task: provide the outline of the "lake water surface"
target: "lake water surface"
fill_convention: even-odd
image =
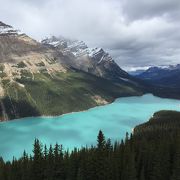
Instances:
[[[159,110],[180,110],[180,100],[166,99],[156,97],[150,94],[146,94],[146,95],[138,97],[130,97],[120,98],[111,104],[103,106],[93,108],[86,111],[68,114],[62,116],[54,117],[39,117],[27,118],[6,122],[0,123],[0,155],[6,160],[11,160],[13,156],[17,157],[21,156],[24,149],[29,153],[33,152],[32,151],[32,145],[35,138],[40,139],[43,143],[50,144],[55,144],[57,141],[59,144],[63,144],[64,148],[68,148],[79,147],[87,145],[95,144],[98,131],[101,129],[105,134],[105,136],[114,140],[119,140],[125,137],[125,132],[131,132],[132,128],[137,125],[141,123],[146,122],[153,114],[155,112]]]

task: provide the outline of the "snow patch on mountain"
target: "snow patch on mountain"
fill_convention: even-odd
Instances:
[[[87,56],[93,59],[100,59],[98,62],[98,64],[105,60],[108,61],[113,61],[112,57],[106,52],[101,48],[95,47],[97,48],[89,48],[85,43],[85,42],[77,40],[73,40],[67,39],[63,37],[58,37],[51,36],[53,37],[47,38],[41,41],[44,44],[53,46],[53,47],[61,49],[64,55],[70,54],[70,53],[74,55],[77,58],[84,56]]]
[[[5,24],[1,22],[0,23],[0,35],[4,35],[7,34],[5,35],[10,34],[19,34],[17,35],[24,34],[20,31],[15,29],[11,26]]]

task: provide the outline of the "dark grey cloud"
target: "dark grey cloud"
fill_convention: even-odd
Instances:
[[[1,20],[14,26],[22,30],[34,38],[39,39],[51,35],[60,35],[72,38],[83,40],[91,46],[100,46],[106,49],[111,53],[121,67],[138,66],[143,66],[180,63],[180,35],[179,31],[180,27],[180,0],[106,0],[41,0],[0,0],[0,14]]]
[[[137,0],[133,1],[129,0],[122,0],[123,12],[126,17],[131,19],[132,20],[136,19],[149,18],[165,15],[166,16],[170,16],[175,13],[178,13],[180,8],[180,1],[178,0]]]

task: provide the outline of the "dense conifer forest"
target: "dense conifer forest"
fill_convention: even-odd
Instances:
[[[111,139],[106,139],[102,131],[99,131],[97,138],[97,145],[89,148],[74,149],[72,152],[64,151],[62,145],[57,145],[48,147],[42,145],[38,139],[35,140],[32,157],[24,152],[23,156],[18,160],[14,158],[12,162],[4,162],[2,158],[0,160],[0,180],[180,180],[180,113],[174,112],[163,112],[156,113],[152,119],[148,122],[135,128],[133,135],[126,134],[126,138],[120,142],[111,143]]]

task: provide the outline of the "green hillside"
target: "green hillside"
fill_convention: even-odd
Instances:
[[[1,105],[0,114],[1,120],[9,119],[13,119],[17,118],[30,116],[49,115],[58,115],[69,112],[85,110],[92,107],[105,104],[113,101],[115,98],[123,96],[142,95],[142,93],[140,90],[133,87],[132,88],[126,85],[115,84],[110,81],[76,70],[70,70],[65,73],[62,72],[58,73],[49,74],[45,71],[40,73],[32,74],[27,71],[22,74],[20,79],[16,79],[16,81],[11,82],[8,80],[2,80],[2,85],[5,92],[5,96],[1,100]]]

